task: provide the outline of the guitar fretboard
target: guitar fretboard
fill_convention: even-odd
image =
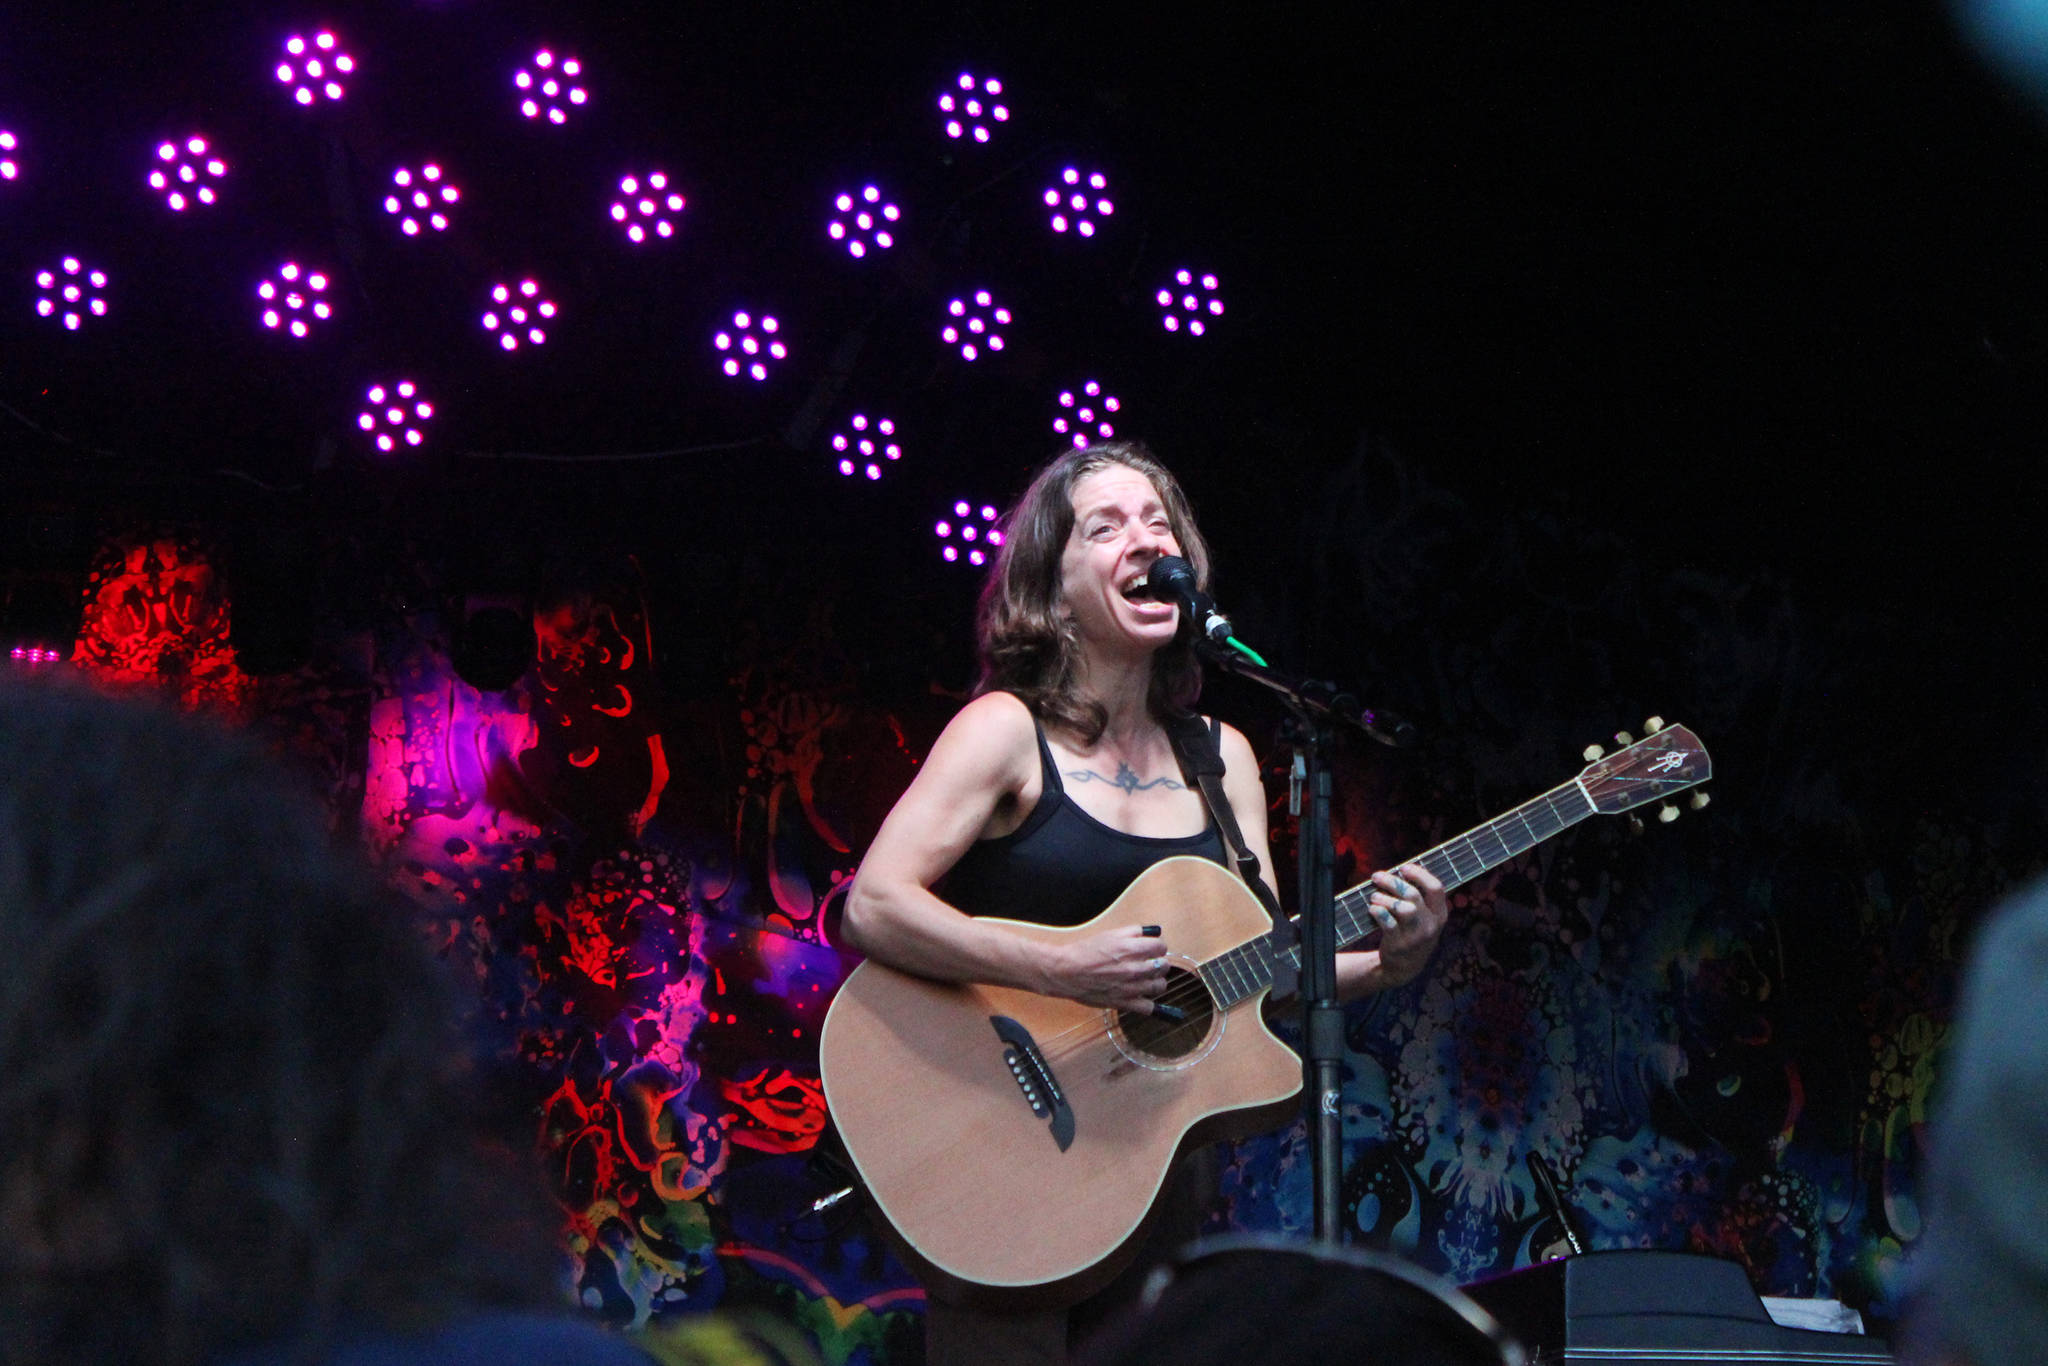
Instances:
[[[1577,781],[1568,782],[1408,861],[1423,865],[1450,890],[1503,863],[1595,813],[1595,805]],[[1203,963],[1199,973],[1220,1009],[1227,1009],[1273,985],[1275,956],[1298,966],[1300,949],[1297,945],[1276,956],[1269,935],[1252,940]],[[1336,895],[1336,940],[1340,949],[1361,940],[1376,927],[1367,910],[1372,885],[1366,882]]]

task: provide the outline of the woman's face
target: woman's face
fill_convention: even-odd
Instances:
[[[1076,624],[1084,649],[1125,657],[1149,655],[1173,640],[1179,623],[1175,605],[1132,594],[1157,558],[1181,553],[1160,494],[1147,476],[1122,465],[1110,465],[1082,477],[1072,486],[1073,527],[1061,557],[1062,603]]]

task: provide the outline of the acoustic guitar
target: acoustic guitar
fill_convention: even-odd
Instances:
[[[1022,1304],[1070,1302],[1098,1288],[1120,1271],[1180,1153],[1204,1142],[1262,1132],[1290,1119],[1303,1081],[1300,1059],[1267,1029],[1261,1008],[1273,985],[1276,959],[1294,959],[1297,947],[1275,952],[1270,916],[1234,873],[1206,859],[1182,856],[1154,864],[1094,920],[1071,928],[996,921],[1017,935],[1048,941],[1144,924],[1162,925],[1170,963],[1164,1013],[1120,1012],[1011,988],[930,981],[866,960],[841,985],[822,1029],[819,1060],[828,1109],[864,1186],[904,1256],[925,1279],[963,1297]],[[1449,887],[1460,885],[1594,814],[1620,814],[1691,788],[1711,777],[1710,757],[1690,730],[1653,722],[1653,733],[1587,765],[1575,778],[1415,858]],[[1350,947],[1376,933],[1365,882],[1336,897],[1338,943]]]

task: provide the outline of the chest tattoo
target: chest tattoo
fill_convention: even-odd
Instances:
[[[1162,788],[1168,791],[1183,791],[1185,786],[1171,777],[1165,776],[1142,782],[1128,764],[1119,763],[1116,774],[1111,777],[1086,769],[1064,771],[1066,777],[1077,782],[1096,782],[1107,783],[1128,794]]]

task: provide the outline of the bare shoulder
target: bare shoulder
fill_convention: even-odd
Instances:
[[[1255,805],[1263,813],[1265,798],[1264,777],[1261,763],[1246,737],[1234,727],[1224,723],[1221,728],[1219,748],[1225,767],[1224,784],[1234,806],[1244,808],[1247,813]],[[1247,814],[1240,813],[1240,821],[1247,819]]]
[[[950,768],[957,767],[1006,780],[1036,768],[1036,724],[1025,702],[1010,693],[990,692],[973,699],[954,716],[941,733],[926,764]]]
[[[1225,764],[1226,773],[1234,775],[1244,772],[1257,773],[1259,761],[1248,740],[1237,728],[1226,722],[1220,724],[1219,749]]]
[[[1014,727],[1029,732],[1035,728],[1030,710],[1021,698],[1007,691],[990,691],[973,698],[954,716],[952,724],[991,725]]]
[[[1270,800],[1260,762],[1248,740],[1240,731],[1226,723],[1220,727],[1219,747],[1225,766],[1224,790],[1242,830],[1249,850],[1259,861],[1261,878],[1270,890],[1276,888],[1268,836],[1268,804]]]
[[[941,741],[951,738],[961,743],[1010,746],[1026,741],[1035,743],[1036,726],[1030,710],[1020,698],[1008,692],[989,692],[972,699],[948,722]]]

